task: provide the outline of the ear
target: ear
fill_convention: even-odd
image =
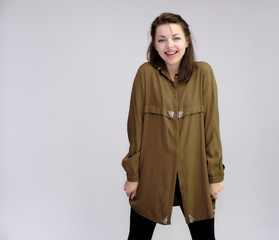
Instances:
[[[189,44],[189,41],[187,39],[186,42],[185,48],[187,48]]]

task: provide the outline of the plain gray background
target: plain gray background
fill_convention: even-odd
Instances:
[[[252,240],[279,239],[278,226],[279,203],[278,184],[278,138],[279,134],[278,81],[279,6],[278,1],[258,0],[239,1],[201,0],[184,1],[180,0],[128,1],[50,0],[46,1],[24,0],[1,0],[0,5],[0,184],[0,240],[58,240],[127,239],[129,223],[129,205],[123,189],[125,174],[121,166],[122,159],[128,151],[128,141],[126,127],[132,82],[138,67],[145,61],[149,28],[154,18],[164,11],[178,13],[189,23],[193,36],[197,59],[208,62],[214,70],[218,87],[221,137],[226,168],[225,187],[217,203],[216,222],[216,238],[223,240]],[[171,240],[190,239],[188,229],[179,208],[174,208],[171,226],[157,225],[153,240]]]

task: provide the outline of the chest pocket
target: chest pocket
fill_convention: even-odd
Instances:
[[[151,105],[147,105],[146,107],[145,105],[144,112],[145,114],[149,113],[150,114],[155,114],[163,116],[168,118],[171,119],[174,117],[174,111],[170,110],[169,110],[165,108],[160,107]]]
[[[204,106],[202,105],[194,105],[196,106],[192,106],[185,108],[185,110],[184,111],[180,111],[178,112],[180,117],[179,117],[180,119],[186,117],[184,116],[189,116],[195,114],[204,113]]]

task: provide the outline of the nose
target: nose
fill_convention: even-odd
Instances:
[[[170,38],[167,42],[167,46],[168,48],[172,48],[173,46],[173,40],[171,39]]]

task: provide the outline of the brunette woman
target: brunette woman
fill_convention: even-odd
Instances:
[[[194,58],[194,52],[189,25],[178,15],[170,13],[163,13],[154,20],[151,26],[151,41],[148,50],[148,62],[140,66],[133,82],[128,119],[128,135],[130,143],[129,151],[122,163],[128,177],[124,187],[131,206],[130,227],[129,240],[146,240],[151,239],[156,223],[163,224],[170,224],[173,206],[180,205],[193,240],[214,240],[214,223],[215,201],[218,197],[218,193],[223,189],[224,167],[222,160],[222,151],[219,128],[219,119],[216,81],[211,66],[205,62],[196,62]]]

